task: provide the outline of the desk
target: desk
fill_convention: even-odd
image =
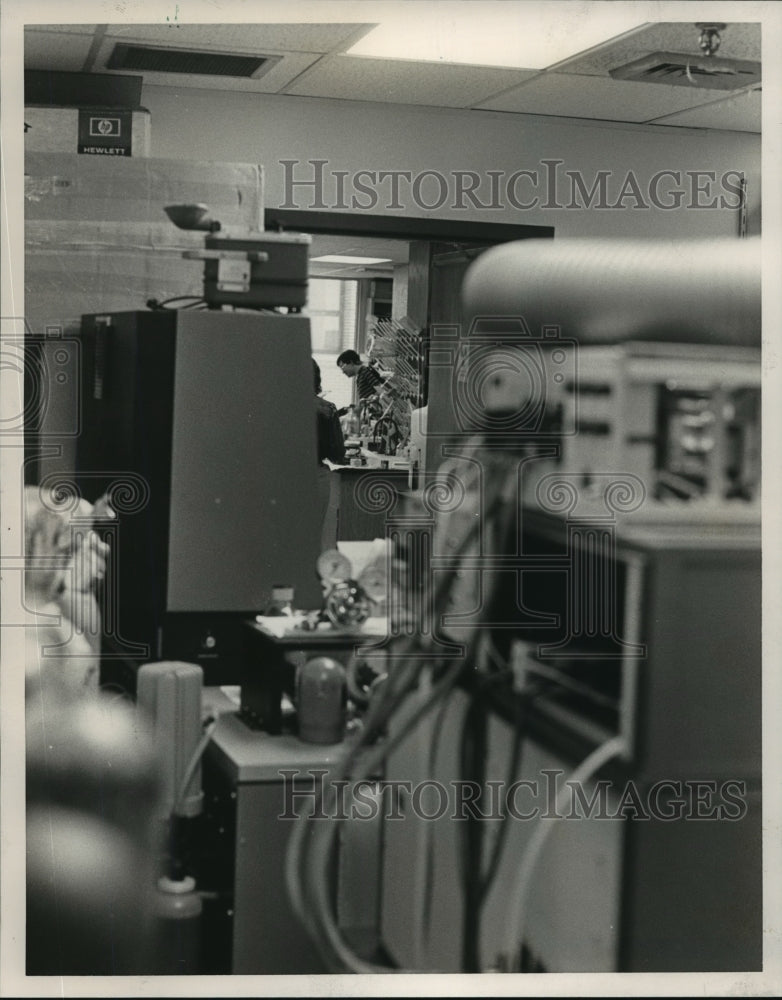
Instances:
[[[341,630],[330,628],[306,630],[288,623],[286,619],[269,619],[258,618],[245,620],[244,627],[246,654],[242,671],[240,716],[252,727],[279,734],[283,731],[281,704],[283,693],[295,697],[295,668],[305,659],[320,655],[331,656],[344,661],[358,648],[384,642],[387,630],[386,618],[369,618],[359,630]]]
[[[399,509],[400,498],[409,491],[409,469],[386,469],[367,467],[340,467],[333,473],[339,477],[338,541],[367,540],[385,537],[385,528],[388,515]]]

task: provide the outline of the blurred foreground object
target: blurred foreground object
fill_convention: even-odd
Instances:
[[[38,621],[26,631],[26,688],[28,696],[37,690],[67,697],[87,693],[96,694],[98,689],[101,621],[95,586],[104,577],[108,547],[92,528],[96,518],[109,518],[112,513],[103,499],[94,506],[83,499],[61,498],[45,487],[27,486],[24,497],[25,539],[25,604]]]
[[[518,241],[490,248],[473,262],[465,277],[462,294],[466,330],[485,317],[522,317],[533,336],[538,336],[542,327],[558,326],[562,335],[586,344],[641,340],[760,347],[761,326],[761,248],[759,238],[687,241],[573,240]]]
[[[123,975],[149,973],[154,870],[158,850],[153,819],[158,793],[158,776],[151,737],[129,704],[98,693],[101,618],[94,587],[104,576],[108,548],[92,528],[96,519],[112,516],[105,500],[95,505],[42,487],[25,488],[25,603],[35,622],[26,628],[25,689],[27,880],[27,972],[31,975]]]
[[[27,975],[124,975],[150,973],[153,888],[157,852],[154,821],[158,790],[157,774],[150,737],[129,704],[107,696],[55,701],[50,691],[28,699],[26,715],[27,774]]]
[[[537,505],[557,476],[572,476],[584,501],[600,492],[610,476],[631,475],[643,494],[643,515],[689,516],[695,506],[723,515],[757,517],[760,497],[761,259],[759,239],[704,241],[526,241],[489,249],[471,264],[463,283],[464,322],[457,342],[449,345],[455,363],[433,374],[432,413],[428,428],[433,441],[447,433],[482,434],[493,448],[519,448],[537,460],[524,471],[524,501]]]

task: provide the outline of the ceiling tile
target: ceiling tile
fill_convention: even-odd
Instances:
[[[681,112],[659,119],[655,123],[678,126],[732,130],[761,133],[762,106],[761,91],[756,91],[735,95],[725,100],[694,109]]]
[[[274,24],[266,23],[232,24],[173,24],[169,26],[159,24],[145,25],[136,24],[110,25],[108,30],[112,36],[126,42],[133,40],[157,45],[196,46],[200,48],[216,48],[231,52],[263,52],[269,49],[323,54],[346,42],[362,25],[354,23],[296,23]],[[372,25],[365,25],[368,31]]]
[[[641,123],[713,100],[715,93],[658,84],[618,81],[608,78],[547,73],[509,92],[480,104],[481,109],[556,116],[561,116]]]
[[[312,277],[324,277],[355,278],[384,276],[392,278],[394,266],[409,263],[409,242],[405,240],[397,240],[380,237],[371,237],[314,233],[310,249],[309,272]],[[390,263],[367,265],[326,262],[313,259],[327,254],[358,256],[377,258],[387,258]]]
[[[760,95],[740,97],[680,87],[613,80],[608,70],[656,51],[698,52],[698,28],[691,22],[649,24],[559,65],[555,72],[540,73],[529,70],[357,57],[339,54],[349,40],[370,29],[371,23],[328,22],[328,12],[319,23],[300,22],[239,24],[117,24],[108,27],[109,37],[101,38],[107,26],[86,24],[26,25],[25,65],[29,68],[74,71],[82,70],[95,37],[102,41],[90,68],[96,72],[107,72],[106,63],[116,42],[136,42],[251,54],[266,53],[283,57],[257,80],[197,75],[145,73],[145,82],[150,85],[262,93],[288,93],[305,96],[457,108],[471,108],[534,115],[760,132]],[[761,25],[748,22],[727,24],[718,54],[727,58],[758,60],[760,56]]]
[[[321,57],[318,53],[292,52],[283,54],[283,58],[257,79],[177,73],[143,72],[144,84],[150,86],[168,86],[180,88],[211,89],[270,94],[278,92]],[[105,38],[101,45],[93,69],[97,72],[123,72],[115,69],[108,70],[107,63],[117,43],[128,44],[128,38],[112,37]],[[231,53],[248,54],[253,50],[246,46],[241,49],[231,48]],[[269,55],[278,54],[266,47],[254,51]],[[140,75],[135,70],[131,75]]]
[[[346,56],[338,56],[325,61],[286,91],[295,95],[460,108],[469,107],[488,95],[521,82],[535,74],[531,71],[525,71],[396,60],[383,60]]]
[[[678,23],[662,23],[645,27],[627,36],[615,43],[606,45],[591,53],[574,59],[557,67],[557,72],[590,75],[607,75],[611,69],[657,51],[688,53],[701,57],[698,41],[700,33],[693,22]],[[761,57],[761,25],[756,23],[732,23],[721,34],[721,43],[718,53],[719,57],[759,61]]]
[[[381,258],[387,258],[393,263],[407,263],[409,255],[409,243],[405,240],[396,240],[379,237],[368,237],[348,235],[338,235],[314,233],[310,253],[311,258],[327,255],[357,256]]]
[[[78,72],[82,70],[92,42],[92,34],[78,35],[62,35],[51,32],[35,31],[25,33],[24,52],[24,69],[35,70],[66,71]]]

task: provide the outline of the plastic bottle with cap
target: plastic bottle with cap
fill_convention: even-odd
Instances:
[[[156,953],[156,974],[185,974],[199,973],[200,933],[200,921],[202,910],[202,900],[196,889],[195,879],[187,875],[180,879],[163,876],[158,879],[156,906],[157,925],[155,929]]]

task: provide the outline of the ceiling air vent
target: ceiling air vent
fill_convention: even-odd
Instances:
[[[656,52],[608,71],[613,79],[720,90],[737,90],[761,83],[761,66],[759,62],[731,59],[719,57],[666,52]]]
[[[106,68],[147,72],[190,74],[257,79],[270,69],[282,57],[258,55],[241,55],[211,51],[197,51],[180,48],[170,48],[120,43],[115,46]]]

